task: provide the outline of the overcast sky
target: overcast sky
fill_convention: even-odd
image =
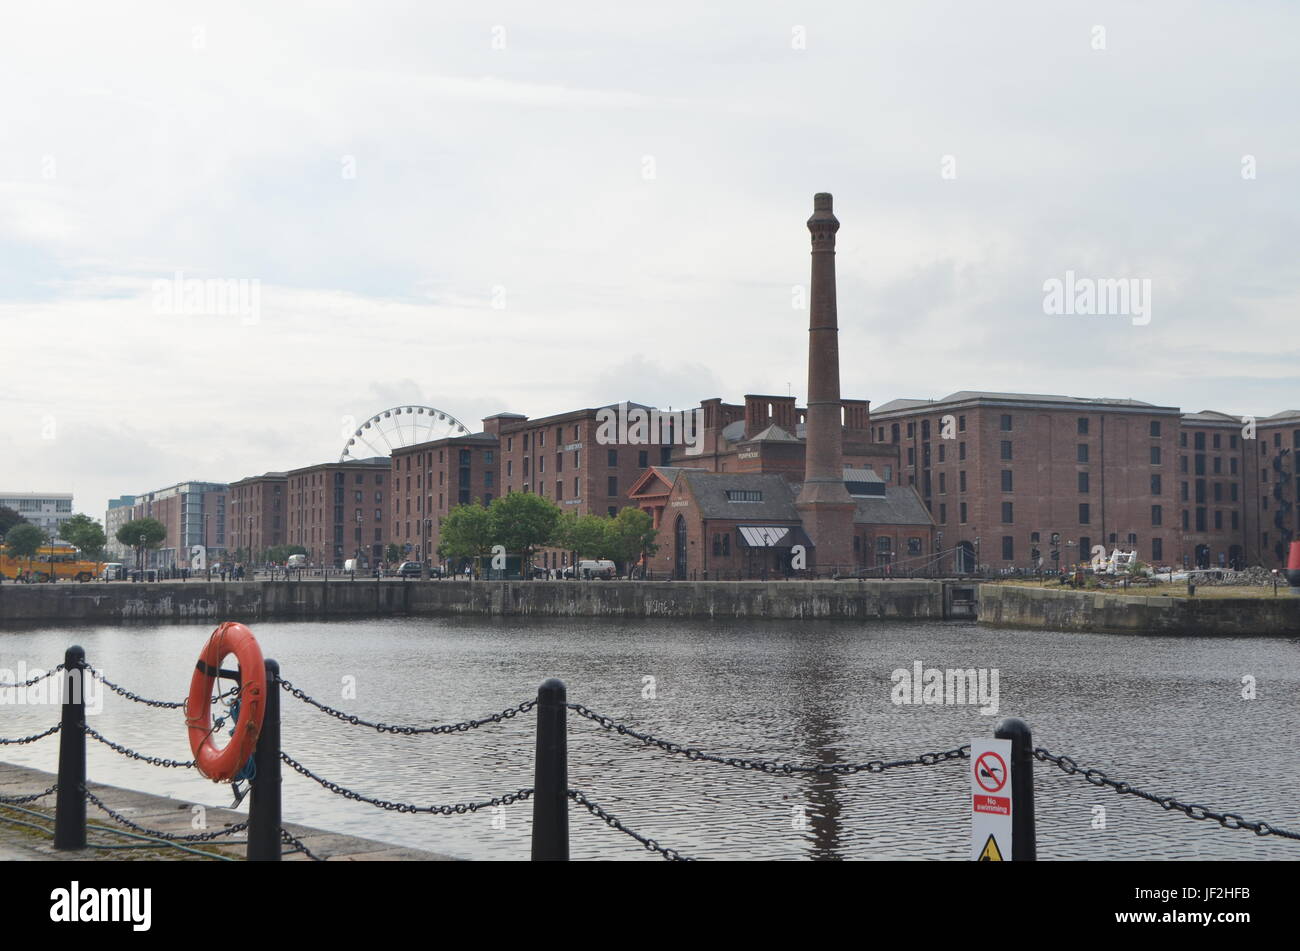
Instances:
[[[1296,101],[1300,6],[1292,2],[1214,3],[442,3],[7,4],[0,39],[0,490],[74,491],[76,508],[102,518],[107,498],[193,479],[221,481],[338,458],[344,420],[410,401],[437,406],[478,429],[482,416],[507,410],[537,416],[626,399],[674,408],[752,392],[806,395],[806,316],[795,289],[808,281],[811,195],[832,191],[840,224],[838,262],[843,394],[875,403],[979,388],[1122,398],[1259,416],[1299,407],[1300,137]],[[1077,277],[1151,281],[1151,318],[1045,314],[1044,281]],[[154,286],[180,272],[186,278],[259,282],[256,317],[167,309]]]

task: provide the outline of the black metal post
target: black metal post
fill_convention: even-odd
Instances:
[[[565,861],[569,860],[566,712],[566,688],[563,682],[551,677],[539,686],[537,704],[537,733],[535,767],[533,827],[531,857],[533,861]]]
[[[1012,861],[1036,861],[1036,839],[1034,810],[1033,751],[1031,730],[1024,720],[1013,716],[1002,720],[995,729],[995,738],[1011,740],[1012,812]]]
[[[83,789],[86,779],[85,689],[85,652],[80,646],[71,646],[66,650],[62,680],[64,691],[61,720],[54,846],[58,850],[77,850],[86,848],[86,800]]]
[[[265,659],[267,693],[262,726],[254,756],[254,777],[251,782],[251,796],[249,813],[248,842],[246,856],[248,861],[279,861],[281,857],[281,754],[279,664],[274,659]]]

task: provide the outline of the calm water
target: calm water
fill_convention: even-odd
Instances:
[[[360,622],[262,623],[253,626],[266,654],[279,660],[285,677],[321,700],[377,721],[426,725],[484,715],[528,699],[547,675],[565,680],[571,699],[652,734],[713,752],[809,763],[892,758],[951,748],[990,733],[1000,716],[1018,715],[1032,724],[1035,743],[1153,791],[1299,830],[1300,641],[1278,639],[1172,639],[1009,631],[963,624],[794,622],[713,623],[402,619]],[[826,779],[773,776],[669,756],[570,715],[570,782],[638,831],[696,858],[965,859],[970,848],[967,761]],[[462,734],[414,738],[388,735],[339,722],[284,695],[284,749],[319,774],[362,793],[423,804],[477,801],[532,785],[533,716]],[[1100,789],[1039,763],[1035,765],[1040,859],[1297,859],[1300,844],[1227,830]],[[285,768],[284,813],[290,821],[478,859],[528,857],[531,802],[505,808],[502,829],[488,812],[453,817],[395,814],[337,797]],[[210,624],[31,630],[0,633],[0,667],[53,665],[76,642],[107,676],[146,696],[181,700]],[[975,706],[899,706],[892,703],[890,673],[920,660],[928,667],[999,669],[999,715],[981,715]],[[110,738],[154,756],[191,759],[181,712],[144,708],[109,693],[91,725]],[[91,741],[88,768],[92,779],[211,805],[229,805],[228,793],[189,770],[163,770],[131,761]],[[574,858],[656,859],[635,843],[575,807],[570,817]],[[57,719],[57,707],[0,706],[0,736],[39,732]],[[0,751],[10,761],[54,771],[56,739]],[[1257,700],[1241,700],[1241,677],[1257,677]],[[344,677],[355,677],[356,699],[342,699]],[[1106,829],[1093,829],[1095,805],[1105,806]],[[655,677],[656,698],[642,699],[645,676]],[[800,806],[809,818],[805,829],[794,828]]]

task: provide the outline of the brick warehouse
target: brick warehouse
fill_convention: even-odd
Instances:
[[[1294,447],[1300,446],[1300,413],[1288,412],[1260,421],[1258,439],[1244,439],[1241,419],[1214,412],[1191,414],[1138,401],[963,391],[936,401],[896,400],[876,409],[872,438],[901,447],[897,484],[915,486],[936,520],[943,547],[953,552],[953,570],[965,570],[975,563],[1001,568],[1065,565],[1086,559],[1095,546],[1135,548],[1141,559],[1155,564],[1209,567],[1254,564],[1276,567],[1295,529]]]
[[[383,560],[388,510],[386,501],[390,477],[390,460],[386,456],[367,459],[318,464],[286,472],[287,512],[287,544],[303,546],[311,565],[342,567],[347,559],[359,558],[362,567],[370,567]]]
[[[257,476],[253,476],[231,483],[229,487],[227,548],[241,561],[260,560],[267,549],[286,544],[287,510],[287,474],[283,472],[270,472]]]

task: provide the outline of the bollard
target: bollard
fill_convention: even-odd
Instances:
[[[62,708],[56,799],[54,846],[56,850],[77,850],[86,848],[86,800],[83,789],[86,779],[86,749],[84,679],[86,675],[84,650],[79,646],[71,646],[66,651],[62,679],[65,692]]]
[[[246,858],[250,861],[281,861],[281,785],[280,684],[278,661],[266,658],[265,662],[267,692],[261,731],[254,755],[254,776],[251,782],[247,851]]]
[[[1020,718],[1010,717],[1002,720],[995,729],[995,738],[1011,740],[1012,814],[1012,861],[1036,861],[1036,839],[1034,810],[1033,751],[1031,731],[1027,723]]]
[[[534,801],[531,860],[536,861],[565,861],[569,860],[566,713],[566,689],[563,681],[550,677],[539,686],[537,705],[537,735],[535,765]]]

